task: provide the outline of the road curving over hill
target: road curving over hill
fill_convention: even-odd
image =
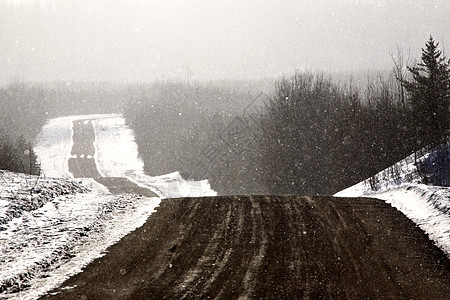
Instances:
[[[226,196],[198,198],[165,199],[144,225],[107,250],[107,254],[88,265],[83,272],[69,279],[59,288],[43,298],[48,299],[304,299],[334,298],[341,299],[387,298],[408,299],[444,299],[450,295],[450,263],[448,259],[415,224],[398,211],[382,201],[366,198],[307,197],[292,196]]]

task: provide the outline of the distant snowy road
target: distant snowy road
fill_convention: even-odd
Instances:
[[[97,177],[97,172],[102,177],[116,177],[125,178],[141,187],[149,189],[156,193],[160,198],[209,196],[213,196],[217,193],[211,189],[207,180],[199,181],[185,181],[178,172],[160,176],[152,177],[145,174],[143,170],[143,162],[139,159],[138,148],[135,142],[133,131],[126,126],[124,118],[120,115],[114,114],[106,114],[104,115],[86,115],[63,117],[50,120],[44,127],[35,144],[34,148],[40,160],[43,173],[46,176],[67,178],[72,177]],[[69,167],[69,161],[73,161],[73,167]]]
[[[119,194],[123,193],[140,194],[150,197],[157,197],[159,196],[148,188],[141,187],[126,178],[120,177],[102,177],[98,171],[96,162],[94,157],[98,157],[95,146],[96,142],[96,136],[94,127],[92,123],[93,120],[88,119],[86,120],[79,120],[73,121],[73,145],[71,153],[71,157],[68,162],[70,173],[74,175],[75,178],[93,178],[98,182],[103,185],[112,193]]]

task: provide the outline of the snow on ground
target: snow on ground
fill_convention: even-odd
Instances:
[[[377,198],[385,201],[395,207],[418,225],[423,231],[429,235],[430,239],[450,257],[450,188],[446,187],[432,186],[422,184],[415,165],[415,155],[413,154],[391,167],[386,169],[375,175],[372,179],[368,179],[335,194],[336,197],[368,197]],[[417,159],[422,159],[425,157],[420,157]]]
[[[143,174],[143,163],[138,157],[138,147],[134,140],[134,133],[125,125],[125,121],[121,116],[109,118],[99,118],[93,121],[94,130],[96,137],[95,145],[96,151],[95,160],[99,173],[104,177],[130,177],[137,173]]]
[[[122,116],[116,116],[97,118],[93,122],[96,139],[95,145],[96,151],[96,163],[99,173],[105,177],[125,177],[139,185],[150,189],[163,198],[186,197],[213,196],[218,194],[210,188],[208,180],[198,181],[187,181],[177,172],[172,173],[160,176],[151,176],[145,175],[143,168],[144,166],[139,157],[137,144],[135,143],[133,131],[126,126],[125,121]]]
[[[83,179],[84,184],[79,181],[51,179],[52,185],[40,178],[38,190],[47,195],[46,200],[35,206],[25,205],[17,206],[14,190],[9,190],[5,183],[0,183],[2,193],[1,197],[3,206],[14,205],[16,217],[6,219],[4,212],[8,210],[2,209],[3,222],[0,229],[0,295],[5,298],[20,299],[34,299],[59,285],[70,276],[77,273],[92,260],[104,254],[104,250],[130,232],[141,226],[160,202],[160,198],[144,198],[134,195],[107,195],[103,189],[93,190],[88,189],[96,186],[91,179]],[[24,176],[4,171],[6,183],[12,181],[26,190],[27,180]],[[29,192],[30,197],[25,197],[24,202],[35,203],[36,194]]]
[[[81,187],[72,181],[62,179],[44,178],[22,174],[21,175],[6,171],[0,171],[0,231],[3,231],[3,225],[9,222],[13,219],[21,216],[23,212],[31,211],[40,208],[53,198],[64,195],[79,192],[85,192],[86,188]]]
[[[72,138],[73,134],[72,125],[72,121],[68,118],[57,118],[49,121],[44,126],[41,132],[38,136],[33,147],[35,152],[39,158],[40,163],[45,176],[67,178],[74,176],[68,171],[68,162],[73,144]]]
[[[42,171],[42,177],[31,176],[4,171],[0,171],[0,299],[35,299],[57,286],[70,276],[77,273],[94,259],[104,254],[105,250],[130,232],[143,225],[147,218],[159,204],[162,198],[216,195],[207,181],[186,181],[176,172],[161,176],[152,177],[145,175],[132,130],[127,127],[124,120],[120,115],[111,114],[107,115],[86,115],[65,117],[49,120],[35,141],[34,149],[40,160]],[[106,188],[92,179],[74,179],[68,168],[68,160],[71,156],[73,131],[72,126],[74,120],[92,121],[95,134],[95,159],[99,173],[103,176],[125,177],[139,185],[148,188],[158,194],[159,198],[146,198],[136,195],[111,195]]]

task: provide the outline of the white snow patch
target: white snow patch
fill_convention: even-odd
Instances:
[[[34,142],[34,150],[39,158],[43,175],[50,177],[55,177],[68,178],[73,176],[68,169],[68,160],[71,156],[71,150],[73,145],[72,136],[73,138],[72,121],[68,118],[56,118],[48,121]]]
[[[159,195],[163,198],[192,197],[215,196],[218,194],[210,187],[208,180],[194,181],[188,181],[183,178],[182,177],[179,172],[174,172],[166,175],[151,177],[151,176],[135,174],[130,180],[141,186],[149,188]]]
[[[0,234],[0,259],[1,263],[0,274],[0,283],[5,287],[9,281],[12,289],[28,285],[32,287],[17,293],[1,295],[8,298],[17,299],[33,299],[58,286],[69,277],[77,273],[94,259],[103,255],[106,248],[120,240],[124,236],[142,225],[160,202],[160,198],[141,198],[134,195],[107,195],[97,192],[91,192],[57,197],[48,202],[40,208],[29,212],[24,212],[21,217],[17,218],[6,224]]]
[[[100,118],[93,120],[95,136],[95,145],[96,151],[95,160],[99,173],[104,177],[127,177],[136,174],[143,174],[143,163],[138,156],[138,147],[134,140],[134,132],[125,125],[125,121],[121,116],[109,118]]]

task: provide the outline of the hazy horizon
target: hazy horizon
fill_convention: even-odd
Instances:
[[[58,80],[138,82],[160,80],[184,80],[187,67],[191,70],[190,78],[200,80],[229,79],[249,79],[270,78],[300,70],[317,70],[334,73],[347,72],[363,72],[369,70],[390,70],[393,65],[391,55],[398,45],[406,54],[410,51],[412,57],[419,60],[421,49],[431,34],[443,48],[449,43],[448,30],[450,26],[450,2],[442,0],[410,0],[399,2],[392,0],[342,0],[298,0],[274,1],[240,0],[218,1],[196,0],[149,0],[115,0],[106,2],[101,0],[17,1],[0,0],[0,84],[13,80],[48,81]]]

